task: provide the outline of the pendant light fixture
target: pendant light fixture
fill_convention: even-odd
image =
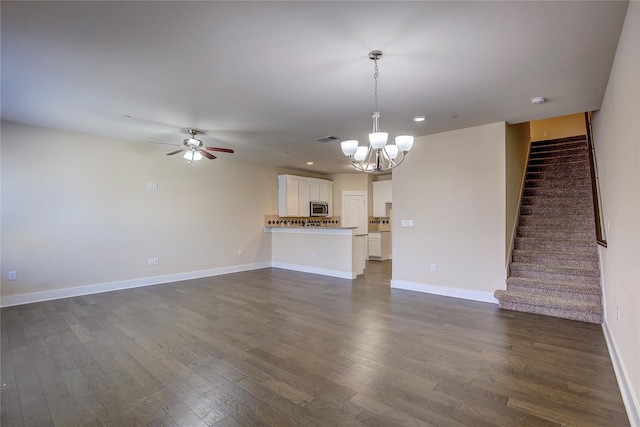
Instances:
[[[378,65],[378,61],[382,56],[382,51],[378,50],[374,50],[369,53],[369,59],[374,60],[374,103],[375,109],[372,115],[373,125],[372,133],[369,134],[369,146],[359,146],[357,140],[346,140],[340,143],[344,155],[350,159],[354,168],[360,171],[371,173],[380,173],[389,171],[402,163],[406,155],[412,147],[414,138],[413,136],[405,135],[395,137],[395,144],[388,144],[388,133],[380,131],[379,121],[380,117],[380,113],[378,110],[378,80],[379,74]]]

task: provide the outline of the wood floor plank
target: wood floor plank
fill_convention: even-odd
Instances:
[[[366,274],[353,281],[271,268],[5,308],[0,311],[1,402],[2,426],[207,426],[227,427],[250,426],[455,426],[486,425],[502,426],[629,425],[601,327],[596,325],[499,310],[495,305],[399,290],[389,288],[391,261],[367,263]]]

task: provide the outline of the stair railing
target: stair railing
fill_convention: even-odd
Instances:
[[[589,161],[592,191],[594,215],[595,220],[596,236],[597,243],[603,247],[607,247],[605,232],[605,228],[603,222],[603,218],[600,201],[599,179],[598,174],[596,160],[595,149],[592,137],[592,129],[591,112],[585,112],[585,120],[587,135],[587,140],[589,156]]]

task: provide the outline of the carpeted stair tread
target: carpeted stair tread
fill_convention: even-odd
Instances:
[[[590,197],[592,192],[591,186],[583,185],[570,187],[566,186],[560,187],[525,187],[522,194],[526,197],[556,197],[573,196]]]
[[[563,154],[563,155],[544,157],[534,157],[529,159],[529,166],[550,165],[565,164],[568,162],[588,162],[588,157],[584,154]]]
[[[601,324],[603,319],[603,311],[600,303],[590,301],[576,306],[571,305],[567,306],[554,306],[552,302],[557,301],[563,302],[563,299],[550,297],[545,299],[533,301],[526,296],[522,300],[518,299],[512,299],[507,296],[495,295],[501,301],[500,308],[503,309],[555,317],[589,323],[597,324]]]
[[[516,262],[512,262],[509,268],[510,276],[537,279],[547,281],[560,281],[570,283],[599,285],[599,272],[597,269],[566,266],[559,266],[535,264],[531,264]]]
[[[581,172],[589,168],[588,158],[586,159],[572,160],[565,162],[558,163],[540,164],[530,164],[526,167],[528,172],[541,171],[546,171],[550,172],[555,171],[565,171],[570,170],[572,171]]]
[[[512,276],[507,279],[507,290],[513,290],[526,287],[528,289],[528,293],[542,293],[553,290],[570,295],[575,293],[582,294],[591,294],[601,296],[601,290],[599,285],[586,284],[582,283],[577,284],[564,282],[553,281],[516,277]]]
[[[570,188],[587,186],[590,187],[591,185],[590,179],[583,176],[576,176],[574,177],[566,178],[562,180],[556,180],[542,179],[530,178],[525,181],[525,189],[548,188]]]
[[[546,214],[556,216],[566,214],[582,217],[593,218],[593,211],[589,210],[585,211],[585,209],[593,205],[583,204],[574,205],[573,208],[565,206],[558,206],[538,204],[523,204],[521,207],[521,214],[525,215]]]
[[[567,217],[566,215],[558,216],[531,214],[526,215],[520,215],[518,219],[520,226],[552,226],[564,228],[565,227],[589,227],[593,222],[593,216],[583,216],[575,217],[577,216]]]
[[[549,196],[528,196],[526,195],[522,197],[521,205],[528,206],[535,206],[554,207],[567,209],[567,207],[574,207],[578,206],[582,209],[587,208],[593,204],[589,203],[591,199],[591,194],[576,195],[572,194],[563,197]],[[582,211],[577,211],[574,209],[566,213],[579,213]]]
[[[537,159],[558,157],[576,155],[589,155],[585,152],[583,144],[576,143],[559,149],[545,149],[545,147],[540,147],[536,150],[531,152],[529,158],[532,159]]]
[[[536,264],[548,266],[563,266],[581,268],[598,269],[598,261],[595,253],[574,253],[564,252],[538,251],[515,249],[512,254],[513,262],[517,262],[525,264]]]
[[[558,240],[554,239],[543,239],[531,237],[516,237],[514,243],[514,249],[521,249],[539,251],[564,252],[579,253],[595,253],[595,248],[590,241],[584,240],[572,240],[562,239]]]
[[[533,237],[558,239],[563,238],[568,239],[577,238],[588,239],[594,235],[594,230],[589,228],[573,226],[564,228],[561,228],[553,226],[518,226],[516,232],[516,236],[521,237]]]

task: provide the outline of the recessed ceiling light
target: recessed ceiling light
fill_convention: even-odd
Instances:
[[[426,117],[424,116],[415,116],[411,119],[415,122],[422,122],[426,120]]]
[[[309,161],[305,163],[308,165],[312,165],[315,163],[311,161]]]
[[[546,99],[543,97],[535,97],[531,99],[531,103],[535,105],[538,105],[546,102]]]

